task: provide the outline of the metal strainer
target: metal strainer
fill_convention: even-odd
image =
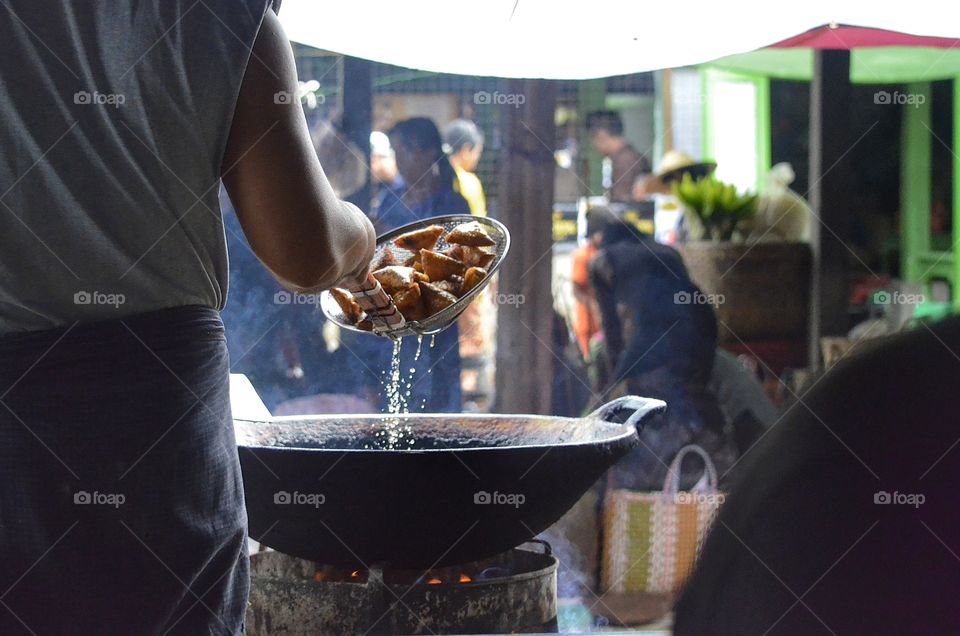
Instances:
[[[387,245],[401,263],[414,254],[396,246],[391,241],[402,234],[434,225],[442,226],[447,233],[456,226],[468,222],[478,222],[496,244],[486,249],[496,256],[487,269],[488,274],[481,282],[451,305],[422,321],[404,321],[394,329],[382,322],[376,331],[367,331],[359,328],[347,319],[340,307],[327,290],[321,294],[320,306],[327,318],[342,328],[361,333],[397,338],[413,335],[430,335],[440,332],[454,323],[458,317],[489,283],[510,249],[510,233],[503,224],[493,219],[468,215],[449,215],[425,219],[397,228],[378,237],[376,250],[373,262],[379,262]],[[444,238],[440,238],[435,249],[442,250],[448,246]],[[390,306],[393,301],[387,296]]]

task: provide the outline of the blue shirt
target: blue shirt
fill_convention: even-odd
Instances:
[[[397,181],[390,186],[383,189],[379,195],[376,213],[372,216],[372,220],[376,226],[379,233],[386,232],[419,220],[435,216],[455,214],[470,214],[469,206],[465,198],[457,192],[451,189],[439,191],[411,208],[402,199],[408,187],[399,176]]]

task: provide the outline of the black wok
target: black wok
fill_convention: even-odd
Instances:
[[[468,562],[498,554],[531,539],[561,517],[598,478],[637,443],[637,427],[645,417],[666,407],[662,401],[626,396],[603,407],[589,417],[579,419],[517,415],[401,415],[400,426],[409,426],[414,440],[409,450],[380,450],[374,436],[387,416],[348,417],[324,416],[277,418],[263,422],[235,420],[251,537],[279,551],[326,564],[363,567],[382,562],[393,567],[422,568]],[[625,411],[634,411],[623,424],[606,421]]]

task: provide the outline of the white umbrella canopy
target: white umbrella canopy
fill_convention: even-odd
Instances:
[[[776,3],[739,0],[671,2],[615,0],[564,1],[538,0],[421,0],[414,1],[350,0],[342,3],[314,0],[283,0],[279,15],[291,41],[347,55],[422,70],[468,75],[513,78],[586,79],[691,65],[761,48],[815,27],[832,22],[887,29],[914,34],[947,37],[960,37],[959,9],[944,0],[915,0],[908,5],[871,1],[802,0]]]

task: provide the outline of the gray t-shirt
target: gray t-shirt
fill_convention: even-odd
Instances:
[[[0,333],[46,329],[78,322],[103,320],[180,305],[199,305],[222,309],[227,291],[227,256],[218,198],[220,168],[239,89],[268,0],[6,0],[0,14]]]

